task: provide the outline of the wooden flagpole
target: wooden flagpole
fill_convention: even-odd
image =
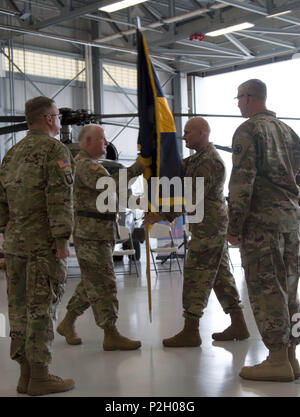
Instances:
[[[148,300],[148,307],[149,313],[150,323],[152,323],[152,308],[151,287],[151,280],[150,259],[150,254],[149,233],[149,227],[151,227],[147,224],[145,224],[145,232],[146,252],[146,272],[147,280]],[[141,26],[140,17],[136,16],[137,25],[137,29],[141,31]],[[146,182],[145,178],[144,181]]]

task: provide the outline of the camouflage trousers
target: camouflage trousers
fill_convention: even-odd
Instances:
[[[186,318],[199,318],[203,315],[203,311],[207,305],[211,290],[213,289],[225,313],[231,313],[240,308],[240,299],[233,275],[230,270],[229,261],[228,250],[224,235],[220,235],[209,238],[203,239],[192,238],[189,244],[188,254],[184,270],[183,299],[183,307],[184,311],[183,316]]]
[[[291,339],[298,344],[299,342],[299,336],[293,337],[293,318],[299,314],[299,302],[297,293],[299,276],[299,232],[295,231],[288,233],[282,233],[275,231],[267,231],[255,229],[247,231],[244,235],[241,247],[241,253],[243,268],[244,268],[250,302],[256,322],[264,343],[269,350],[277,350],[288,345]]]
[[[74,236],[74,244],[79,265],[81,272],[81,281],[77,286],[74,293],[67,306],[67,310],[79,315],[83,314],[85,310],[91,306],[95,319],[97,325],[102,328],[115,323],[118,316],[118,310],[117,289],[112,254],[114,246],[114,242],[108,241],[95,241],[79,238]]]
[[[5,258],[7,274],[8,311],[10,326],[10,332],[11,342],[10,353],[13,360],[20,362],[26,357],[30,363],[49,364],[51,361],[51,343],[54,338],[54,322],[56,319],[56,307],[63,296],[66,279],[66,261],[56,258],[56,254],[52,251],[42,256],[31,254],[27,256],[19,256],[5,253]]]

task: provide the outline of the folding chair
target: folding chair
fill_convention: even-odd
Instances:
[[[136,259],[136,252],[133,245],[132,237],[130,229],[128,227],[119,225],[119,232],[120,238],[116,243],[116,244],[115,248],[113,252],[113,256],[122,256],[127,255],[129,258],[129,272],[124,271],[122,272],[114,272],[117,274],[132,274],[132,259],[134,262],[137,276],[141,276],[140,275]],[[129,247],[130,245],[130,249],[116,248],[117,244],[120,247],[122,243],[126,242],[129,241]]]
[[[163,247],[158,247],[152,248],[150,242],[150,251],[156,274],[160,271],[166,271],[166,269],[157,269],[156,262],[154,258],[154,253],[159,254],[165,254],[170,259],[170,263],[169,272],[171,272],[172,268],[172,260],[175,259],[177,260],[178,268],[179,271],[182,272],[178,256],[178,246],[174,244],[173,237],[171,231],[171,227],[168,225],[155,223],[151,228],[149,232],[149,237],[152,239],[166,239],[172,243],[167,246]]]

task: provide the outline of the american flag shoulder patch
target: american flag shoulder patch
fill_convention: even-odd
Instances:
[[[57,163],[59,167],[60,168],[62,169],[67,167],[71,167],[71,163],[70,161],[66,159],[67,160],[58,160]]]
[[[95,171],[99,168],[99,165],[96,163],[92,163],[91,165],[91,169]]]

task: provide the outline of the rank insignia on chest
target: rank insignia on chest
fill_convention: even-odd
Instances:
[[[58,160],[57,163],[59,167],[59,168],[63,169],[67,167],[71,167],[71,164],[69,160]]]

